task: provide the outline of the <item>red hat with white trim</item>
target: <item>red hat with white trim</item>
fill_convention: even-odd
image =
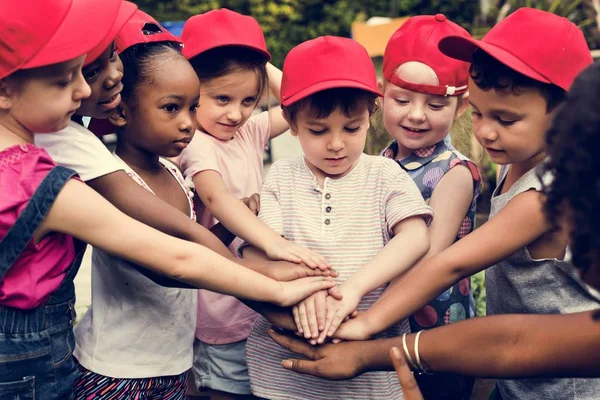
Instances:
[[[445,96],[455,96],[466,92],[469,74],[468,72],[469,64],[452,58],[442,53],[438,47],[440,41],[451,35],[467,38],[471,37],[467,31],[458,25],[450,21],[441,13],[434,16],[426,15],[413,17],[404,22],[388,41],[383,58],[383,74],[385,79],[397,86],[416,92]],[[413,61],[422,63],[430,67],[437,74],[438,85],[432,85],[418,84],[405,81],[399,77],[396,71],[402,64]]]

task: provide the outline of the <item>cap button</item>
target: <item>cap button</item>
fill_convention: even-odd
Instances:
[[[440,22],[442,22],[446,21],[447,17],[446,19],[445,15],[441,14],[436,14],[435,17],[436,20]]]

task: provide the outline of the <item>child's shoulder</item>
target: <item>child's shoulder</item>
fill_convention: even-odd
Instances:
[[[305,171],[305,162],[302,156],[296,156],[294,157],[283,158],[274,162],[269,168],[269,174],[287,174],[291,173],[295,171]]]
[[[3,193],[2,198],[4,205],[6,200],[10,203],[16,204],[22,201],[28,201],[42,181],[56,165],[56,164],[44,149],[38,147],[30,144],[12,146],[0,152],[0,192]]]

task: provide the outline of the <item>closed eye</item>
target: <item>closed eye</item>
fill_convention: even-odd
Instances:
[[[313,129],[309,129],[310,132],[315,135],[319,135],[324,133],[328,130],[326,129],[317,130]]]
[[[359,131],[360,127],[360,126],[356,127],[345,127],[345,129],[347,132],[354,133],[358,131]]]

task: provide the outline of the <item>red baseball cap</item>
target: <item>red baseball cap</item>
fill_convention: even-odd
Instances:
[[[96,61],[114,40],[117,35],[127,21],[131,19],[138,7],[135,4],[128,1],[123,1],[116,18],[111,26],[110,30],[107,35],[103,38],[102,42],[88,53],[84,62],[84,67]]]
[[[291,50],[286,57],[283,66],[283,76],[281,86],[281,102],[283,106],[288,106],[319,91],[336,88],[353,88],[365,90],[378,96],[382,96],[377,87],[377,77],[374,65],[365,48],[356,41],[352,39],[330,36],[323,36],[302,43]]]
[[[123,0],[20,0],[0,1],[0,80],[18,70],[39,67],[68,61],[85,54],[99,44],[109,31]]]
[[[541,82],[555,85],[568,91],[574,79],[579,73],[593,62],[590,51],[581,30],[566,18],[547,12],[530,8],[520,8],[496,25],[480,40],[455,36],[446,38],[441,41],[439,47],[444,54],[457,59],[470,62],[473,52],[478,48],[512,69],[528,77]]]
[[[272,57],[267,50],[264,35],[260,26],[256,20],[252,17],[243,15],[225,8],[222,8],[194,16],[188,19],[184,25],[182,33],[182,37],[184,45],[183,54],[187,59],[191,59],[196,56],[208,50],[225,46],[240,46],[255,50],[266,58],[267,62]]]
[[[426,15],[409,18],[392,36],[388,42],[385,51],[383,61],[383,76],[390,82],[398,86],[412,91],[436,95],[448,96],[459,95],[467,91],[469,64],[449,57],[442,53],[438,47],[440,40],[451,35],[467,38],[471,37],[467,31],[458,25],[450,21],[441,13],[434,16]],[[397,68],[403,64],[412,61],[421,62],[434,70],[438,80],[438,85],[431,85],[417,84],[404,81],[396,73]]]
[[[181,39],[173,35],[159,24],[154,18],[141,10],[137,10],[131,19],[126,22],[115,39],[117,51],[121,53],[128,48],[137,44],[145,43],[166,42],[164,41],[182,43]]]

